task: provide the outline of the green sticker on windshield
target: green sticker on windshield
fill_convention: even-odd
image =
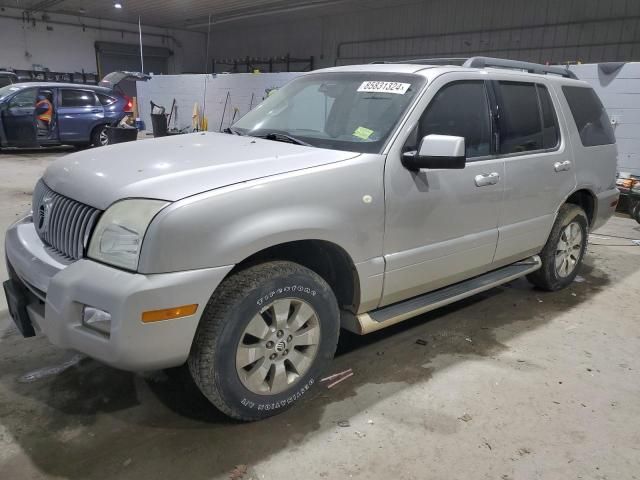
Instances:
[[[374,132],[374,131],[364,127],[358,127],[353,134],[353,136],[360,138],[364,140],[368,140]]]

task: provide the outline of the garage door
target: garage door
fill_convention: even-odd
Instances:
[[[140,50],[138,45],[103,42],[95,42],[99,77],[101,78],[108,73],[121,70],[138,72],[141,70],[140,59]],[[144,61],[144,67],[145,73],[164,74],[168,74],[168,59],[172,55],[172,51],[167,48],[159,47],[143,47]]]

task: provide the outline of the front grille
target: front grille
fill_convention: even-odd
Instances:
[[[67,258],[76,260],[82,258],[90,234],[99,216],[101,211],[61,195],[50,189],[41,179],[35,187],[32,200],[33,219],[36,230],[40,238],[50,247],[59,254]]]

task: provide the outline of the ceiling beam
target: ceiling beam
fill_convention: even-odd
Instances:
[[[251,18],[260,17],[270,15],[293,12],[315,8],[328,6],[347,2],[348,0],[312,0],[298,5],[271,7],[267,7],[261,10],[255,8],[239,10],[228,14],[223,14],[219,16],[214,16],[210,24],[213,25],[243,20]],[[209,22],[204,21],[184,25],[184,28],[193,29],[203,28],[209,26]]]

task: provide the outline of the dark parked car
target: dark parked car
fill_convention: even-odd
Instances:
[[[38,82],[40,83],[16,83],[0,88],[0,147],[33,147],[58,145],[103,146],[108,144],[107,127],[117,124],[132,111],[133,104],[131,99],[109,88],[87,85]]]
[[[0,71],[0,87],[2,87],[16,83],[18,83],[18,77],[15,73],[7,71]]]

